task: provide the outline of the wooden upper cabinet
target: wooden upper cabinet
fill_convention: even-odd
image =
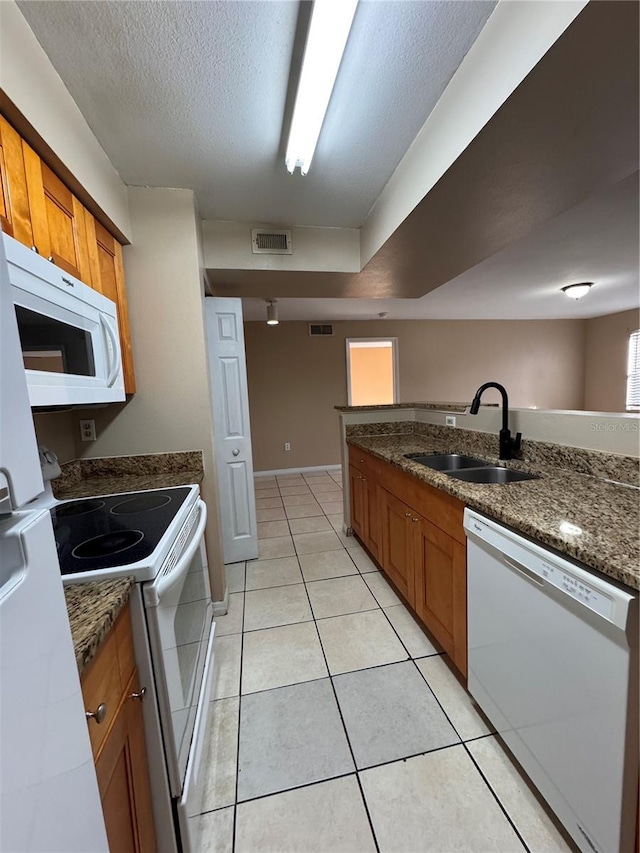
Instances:
[[[123,266],[122,247],[114,238],[86,209],[84,212],[92,286],[98,291],[116,303],[117,308],[124,377],[125,393],[132,393],[136,390],[126,291]]]
[[[121,245],[114,238],[88,211],[66,186],[4,118],[0,115],[0,223],[2,230],[29,247],[35,247],[39,254],[104,295],[116,303],[122,357],[125,393],[130,394],[136,391]]]
[[[3,231],[28,246],[33,245],[33,234],[31,224],[25,167],[21,137],[0,115],[0,223]]]
[[[58,266],[87,284],[92,285],[86,229],[85,212],[84,208],[71,192],[41,160],[29,146],[23,143],[29,201],[34,243],[40,254],[50,259]]]

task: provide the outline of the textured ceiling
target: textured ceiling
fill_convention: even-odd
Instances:
[[[206,2],[55,0],[29,0],[18,5],[117,170],[128,184],[194,188],[203,218],[346,227],[359,227],[486,21],[496,3],[482,0],[403,0],[361,0],[310,173],[305,178],[285,172],[283,138],[290,73],[298,73],[294,50],[299,4],[290,0],[210,0]]]

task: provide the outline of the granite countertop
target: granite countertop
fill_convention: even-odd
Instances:
[[[191,484],[199,484],[203,481],[204,471],[201,451],[181,451],[177,452],[116,457],[86,458],[73,461],[62,466],[62,475],[51,483],[57,500],[65,500],[100,495],[165,488]]]
[[[101,643],[115,622],[118,616],[128,601],[134,584],[133,578],[128,577],[112,580],[65,586],[64,590],[78,670],[81,675],[95,655]]]
[[[203,477],[202,471],[176,473],[170,472],[164,473],[132,474],[91,477],[57,487],[54,494],[58,500],[65,500],[102,495],[155,489],[194,484],[201,484]]]
[[[483,454],[483,459],[539,475],[540,479],[503,484],[474,484],[455,479],[405,458],[403,454],[414,453],[466,452],[464,447],[454,446],[452,441],[410,434],[348,436],[348,442],[434,486],[460,499],[467,505],[635,589],[640,589],[640,517],[639,494],[638,489],[550,465],[533,465],[515,460],[505,463]],[[580,533],[567,532],[567,523],[580,529]]]

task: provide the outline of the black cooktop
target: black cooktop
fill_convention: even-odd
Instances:
[[[132,564],[149,557],[153,552],[190,492],[190,487],[178,487],[166,489],[114,495],[71,501],[57,505],[51,511],[61,573],[65,575]]]

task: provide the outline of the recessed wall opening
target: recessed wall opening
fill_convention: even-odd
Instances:
[[[353,406],[378,405],[393,404],[398,402],[398,387],[397,338],[360,338],[346,340],[348,400],[348,405]]]

